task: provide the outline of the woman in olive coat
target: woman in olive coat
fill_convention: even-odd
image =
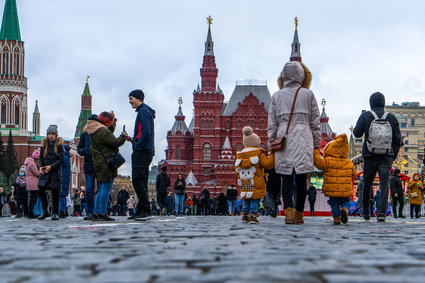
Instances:
[[[107,215],[107,207],[110,191],[112,187],[114,179],[117,175],[117,169],[111,168],[106,160],[118,152],[118,148],[124,144],[126,140],[126,135],[124,131],[120,137],[116,138],[111,130],[115,127],[116,120],[113,112],[102,112],[96,120],[89,120],[86,127],[86,131],[90,135],[91,143],[91,149],[94,168],[97,179],[99,183],[99,190],[95,202],[94,215],[95,215],[93,220],[102,221],[111,221],[115,220]]]

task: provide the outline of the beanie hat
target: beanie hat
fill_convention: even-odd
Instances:
[[[103,124],[106,126],[110,126],[114,120],[115,118],[114,114],[110,112],[105,111],[101,113],[100,113],[98,117],[98,120]]]
[[[37,149],[35,149],[32,154],[31,157],[34,159],[39,159],[40,155],[40,151]]]
[[[394,171],[394,175],[398,175],[401,171],[399,169],[395,169]]]
[[[97,120],[98,119],[98,115],[97,114],[93,114],[87,119],[90,120]]]
[[[129,97],[132,96],[142,101],[144,101],[144,98],[145,96],[142,90],[138,89],[137,89],[135,90],[134,90],[129,93]]]
[[[25,176],[25,165],[22,165],[19,170],[18,176]]]
[[[56,136],[58,135],[57,125],[49,125],[49,126],[46,132],[47,136],[49,133],[53,133],[57,135]]]
[[[378,92],[374,92],[370,97],[369,103],[371,108],[380,107],[384,107],[385,105],[385,97],[382,93]]]
[[[243,142],[245,147],[259,147],[260,145],[260,137],[254,133],[253,134],[253,130],[250,126],[246,126],[242,129],[243,135]]]

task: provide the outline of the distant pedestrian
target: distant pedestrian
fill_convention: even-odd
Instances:
[[[389,181],[390,185],[391,194],[392,202],[393,217],[395,218],[399,217],[402,218],[406,218],[403,216],[404,198],[404,192],[401,180],[400,179],[400,175],[401,173],[399,169],[395,169],[392,176],[391,176]],[[398,215],[397,213],[397,202],[399,205]]]
[[[157,202],[161,211],[160,215],[165,214],[166,212],[165,204],[166,198],[167,195],[171,185],[170,178],[167,173],[167,166],[162,166],[161,169],[161,173],[158,174],[156,178],[156,183],[155,183],[157,195]]]
[[[307,191],[308,199],[310,207],[310,216],[314,216],[314,204],[315,206],[317,192],[315,187],[312,185],[310,185]]]
[[[226,195],[222,192],[221,191],[218,197],[218,214],[221,215],[225,215],[229,214],[226,212],[228,211],[227,206],[227,199]]]
[[[388,204],[388,198],[390,170],[393,162],[397,156],[401,145],[401,136],[398,119],[392,114],[384,111],[385,103],[385,98],[383,94],[379,92],[375,92],[369,99],[371,110],[363,112],[359,118],[353,131],[354,136],[359,138],[364,135],[364,141],[362,151],[362,156],[364,160],[364,173],[363,210],[362,214],[365,220],[370,220],[371,212],[369,209],[369,204],[371,199],[372,185],[377,172],[379,176],[379,184],[381,192],[381,197],[376,219],[381,222],[385,222],[386,213]]]
[[[194,194],[193,198],[192,213],[192,215],[198,215],[199,204],[199,200],[196,194],[195,196]]]
[[[154,127],[155,111],[144,102],[145,95],[142,90],[135,89],[129,93],[129,102],[133,109],[136,109],[137,115],[135,123],[133,138],[127,139],[132,141],[133,146],[132,161],[132,178],[133,186],[138,198],[135,219],[142,220],[148,220],[151,216],[148,194],[148,185],[149,167],[155,153],[154,138]]]
[[[355,213],[354,214],[360,216],[363,209],[362,210],[363,204],[363,196],[364,182],[363,177],[362,175],[358,182],[356,194],[357,200]]]
[[[43,208],[42,214],[37,219],[42,220],[47,217],[47,209],[48,205],[47,196],[47,190],[50,190],[52,198],[52,216],[51,220],[59,220],[59,200],[62,183],[61,178],[61,174],[64,152],[63,143],[63,139],[58,137],[58,130],[56,125],[50,125],[47,130],[47,137],[42,140],[42,144],[39,161],[40,174],[38,186],[39,188],[39,196],[41,200]]]
[[[204,215],[209,215],[210,213],[210,192],[207,186],[204,186],[201,192],[200,200],[201,202],[201,214]]]
[[[172,214],[173,214],[174,203],[173,196],[172,192],[169,192],[166,198],[165,206],[166,210],[166,215],[168,216]]]
[[[232,216],[235,215],[236,205],[236,201],[238,196],[238,192],[234,184],[231,184],[229,188],[227,190],[227,194],[226,192],[228,206],[229,214],[230,215]]]
[[[127,202],[128,212],[129,212],[129,216],[134,216],[135,210],[135,202],[136,204],[134,197],[135,196],[130,196],[130,197]]]
[[[26,216],[28,212],[28,201],[27,197],[28,197],[26,186],[25,170],[25,166],[22,166],[19,171],[14,186],[14,198],[16,202],[16,217],[18,218],[24,216]]]
[[[381,197],[381,190],[379,189],[377,189],[375,193],[375,195],[373,199],[373,203],[375,208],[376,214],[377,216],[379,212],[379,208]]]
[[[218,211],[218,198],[215,193],[213,197],[211,200],[210,206],[211,214],[213,215],[217,215]]]
[[[412,178],[408,183],[408,195],[410,206],[410,215],[412,219],[415,215],[415,218],[420,218],[420,213],[422,202],[423,197],[422,196],[424,192],[424,188],[423,185],[419,179],[419,176],[416,172],[412,177]]]
[[[192,215],[193,200],[191,196],[188,196],[185,203],[186,205],[187,210],[186,215]]]
[[[130,197],[130,196],[126,188],[125,187],[121,187],[119,191],[117,196],[118,208],[118,216],[126,216],[127,210],[127,202]]]
[[[152,215],[156,215],[157,213],[157,203],[155,199],[153,197],[150,203],[151,205],[151,211]]]
[[[27,217],[31,219],[35,218],[34,211],[34,207],[37,201],[38,195],[38,184],[40,172],[37,166],[38,160],[40,156],[40,151],[36,148],[31,155],[31,156],[26,158],[25,163],[25,171],[26,185],[29,196],[28,207],[28,215]]]
[[[6,195],[4,191],[4,188],[2,187],[0,187],[0,217],[3,217],[3,212],[2,214],[4,204],[8,203],[7,202],[6,199]]]
[[[175,182],[174,187],[175,210],[175,215],[178,216],[184,214],[184,203],[186,184],[182,174],[179,174],[178,177]]]
[[[299,62],[292,61],[285,64],[282,72],[279,78],[283,81],[281,90],[273,94],[269,112],[268,133],[269,143],[278,138],[286,137],[285,148],[276,152],[275,165],[276,173],[280,174],[283,180],[282,187],[282,193],[285,210],[285,224],[303,224],[304,208],[307,192],[307,174],[314,171],[313,156],[314,149],[320,148],[321,144],[320,119],[320,114],[316,99],[313,93],[309,88],[312,78],[311,73],[305,65]],[[296,187],[296,203],[294,206],[294,195],[293,190],[294,182]]]
[[[81,217],[83,215],[83,211],[85,211],[86,217],[88,214],[88,210],[86,198],[86,190],[85,186],[80,186],[80,192],[81,208],[79,213]]]
[[[66,196],[70,193],[71,171],[71,158],[70,151],[71,147],[69,145],[63,145],[64,151],[62,169],[62,180],[60,193],[59,198],[59,217],[61,218],[65,218],[67,214],[67,209]],[[75,212],[75,203],[74,205],[74,214]],[[71,192],[72,195],[75,191]],[[71,196],[74,197],[73,195]]]
[[[73,190],[72,201],[73,199],[74,208],[72,216],[80,216],[81,204],[80,191],[78,189],[74,188]]]
[[[335,226],[348,221],[348,214],[350,207],[350,199],[353,194],[353,181],[356,177],[356,172],[354,168],[354,165],[351,160],[347,159],[349,148],[348,139],[346,134],[342,134],[337,136],[333,141],[327,144],[324,150],[324,158],[321,157],[319,149],[314,149],[314,158],[315,166],[320,170],[324,171],[324,183],[322,189],[325,196],[329,197],[328,203],[331,207],[332,214]]]

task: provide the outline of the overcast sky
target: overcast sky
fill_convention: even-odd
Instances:
[[[135,114],[128,103],[128,92],[139,87],[146,93],[145,102],[157,111],[155,130],[156,155],[154,162],[165,158],[166,133],[172,126],[178,106],[178,96],[183,98],[183,111],[189,125],[193,108],[193,92],[200,80],[199,69],[201,65],[207,31],[206,16],[213,16],[212,34],[217,66],[219,70],[218,81],[228,101],[237,81],[249,78],[267,81],[271,94],[278,90],[276,79],[285,62],[289,60],[294,30],[294,17],[298,16],[302,58],[313,74],[312,89],[319,103],[324,97],[327,101],[326,111],[330,119],[330,124],[335,133],[349,133],[349,127],[355,123],[362,109],[368,109],[368,99],[371,93],[379,91],[385,94],[388,102],[417,101],[425,105],[425,1],[339,1],[232,1],[208,1],[72,0],[17,0],[22,40],[25,41],[26,59],[26,75],[28,79],[29,127],[32,131],[32,116],[35,100],[39,101],[43,134],[49,124],[58,124],[60,136],[73,137],[80,110],[82,93],[86,76],[90,75],[90,87],[93,98],[93,113],[99,113],[105,110],[114,110],[118,119],[118,131],[124,123],[128,132],[132,133]],[[126,143],[121,150],[130,162],[130,144]],[[130,173],[128,163],[119,172],[125,174]]]

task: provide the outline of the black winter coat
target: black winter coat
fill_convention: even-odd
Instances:
[[[156,182],[156,191],[159,192],[168,192],[168,190],[171,184],[170,179],[170,178],[166,172],[161,172],[161,173],[157,175]]]
[[[308,199],[308,201],[316,201],[316,198],[317,192],[314,186],[310,186],[307,191]]]
[[[359,138],[365,135],[362,150],[362,155],[364,158],[371,157],[388,156],[396,158],[398,153],[401,146],[401,136],[398,119],[392,114],[388,113],[387,119],[390,124],[392,128],[392,151],[388,155],[374,154],[369,152],[366,141],[368,140],[369,136],[369,129],[371,124],[374,119],[373,114],[369,111],[365,111],[367,112],[362,113],[359,118],[353,131],[354,136]],[[378,117],[382,117],[385,113],[384,109],[384,105],[378,105],[380,106],[370,108],[377,114]]]
[[[179,194],[184,194],[184,190],[186,189],[186,184],[184,179],[182,180],[176,179],[174,186],[174,193]]]
[[[90,174],[94,174],[94,168],[93,163],[90,146],[90,136],[87,132],[83,132],[80,136],[80,138],[79,143],[77,147],[77,151],[79,155],[84,156],[84,173]]]
[[[47,189],[61,190],[61,169],[63,161],[63,156],[64,152],[63,147],[63,140],[58,137],[54,143],[49,142],[47,138],[43,138],[39,161],[39,168],[46,166],[51,165],[51,169],[49,173],[45,174],[41,174],[39,177],[39,188],[41,184],[45,184],[43,188]]]
[[[399,196],[403,196],[404,193],[401,180],[400,179],[397,175],[392,175],[389,180],[391,193],[393,196],[396,192]]]
[[[117,202],[121,204],[126,204],[128,199],[130,198],[130,196],[127,190],[120,190],[117,196]]]
[[[226,197],[227,195],[227,200],[233,201],[237,200],[238,192],[235,187],[234,189],[229,188],[227,191]]]

